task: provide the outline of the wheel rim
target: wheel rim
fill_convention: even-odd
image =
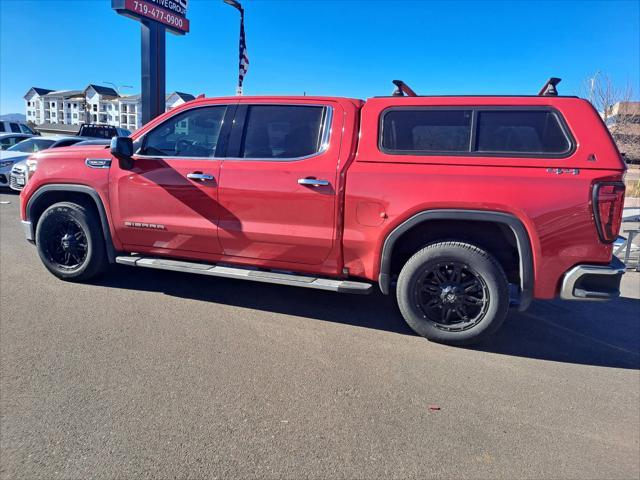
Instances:
[[[47,234],[46,246],[48,259],[60,270],[70,271],[79,268],[85,262],[88,252],[88,243],[86,235],[80,224],[71,218],[56,222]]]
[[[441,329],[451,331],[467,330],[477,324],[483,319],[487,312],[490,300],[488,286],[482,277],[465,263],[454,261],[438,262],[429,266],[423,271],[417,281],[415,294],[417,306],[422,313],[423,317]]]

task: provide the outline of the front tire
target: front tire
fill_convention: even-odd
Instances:
[[[43,213],[38,222],[36,230],[36,244],[39,255],[46,268],[58,278],[69,281],[86,281],[102,273],[107,268],[106,252],[104,240],[100,224],[93,211],[84,205],[70,202],[61,202],[50,206]]]
[[[508,281],[502,268],[493,256],[476,246],[461,242],[442,242],[427,246],[411,257],[401,270],[397,287],[397,299],[400,310],[405,320],[414,331],[432,341],[455,345],[466,345],[478,342],[491,335],[500,327],[508,312],[509,302]]]

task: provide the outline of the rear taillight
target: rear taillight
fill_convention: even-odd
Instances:
[[[619,182],[596,183],[593,188],[593,206],[596,225],[601,240],[606,243],[611,243],[616,239],[621,225],[624,201],[625,185]]]

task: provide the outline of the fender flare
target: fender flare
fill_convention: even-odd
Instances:
[[[94,202],[99,215],[103,234],[104,236],[107,256],[110,263],[115,263],[116,252],[113,243],[108,220],[102,199],[98,193],[94,188],[85,185],[77,184],[49,184],[41,187],[32,194],[27,203],[26,208],[26,222],[30,231],[31,238],[35,239],[35,226],[32,221],[32,213],[40,198],[47,193],[54,191],[72,192],[86,194],[90,196]]]
[[[462,220],[490,222],[503,224],[509,227],[515,236],[517,244],[519,259],[521,297],[519,308],[520,312],[527,309],[533,298],[534,273],[532,248],[530,239],[526,229],[521,221],[513,215],[504,212],[477,210],[446,209],[420,211],[393,229],[384,242],[380,259],[380,271],[378,281],[381,290],[385,295],[389,294],[390,284],[391,257],[396,241],[407,231],[418,224],[434,220]]]

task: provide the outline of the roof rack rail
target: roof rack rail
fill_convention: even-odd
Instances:
[[[410,87],[400,80],[393,80],[392,82],[396,87],[392,94],[394,96],[402,96],[406,95],[407,96],[416,97],[417,95]]]
[[[538,96],[558,96],[558,92],[556,87],[561,81],[561,79],[556,77],[552,77],[544,84],[543,88],[539,91]]]

